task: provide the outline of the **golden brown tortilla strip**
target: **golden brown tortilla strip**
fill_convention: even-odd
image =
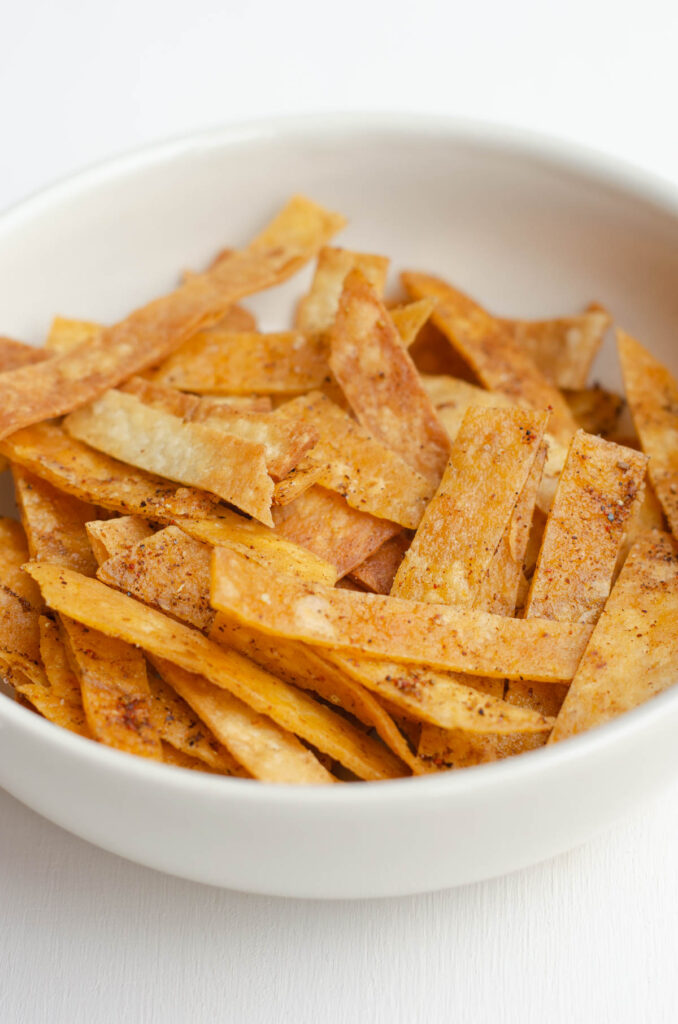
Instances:
[[[641,535],[653,530],[668,532],[666,522],[661,505],[653,490],[650,482],[646,478],[643,498],[634,515],[629,520],[624,538],[620,547],[613,579],[617,578],[632,546]]]
[[[411,535],[403,531],[390,539],[351,572],[350,579],[359,584],[362,589],[381,594],[389,594],[397,571],[411,542]]]
[[[125,516],[104,520],[94,520],[87,522],[85,526],[87,535],[98,567],[109,559],[123,553],[129,553],[135,545],[153,535],[154,530],[146,520],[136,516]]]
[[[530,357],[515,340],[494,318],[471,299],[440,279],[427,275],[409,272],[402,275],[403,282],[409,294],[416,298],[433,297],[438,301],[432,316],[433,321],[468,362],[483,384],[489,389],[503,393],[520,405],[540,410],[551,410],[550,431],[561,444],[567,445],[577,426],[564,398],[557,388],[546,379]]]
[[[384,519],[380,519],[351,507],[341,495],[314,485],[293,502],[285,507],[273,509],[276,533],[282,537],[326,560],[335,567],[337,576],[342,577],[362,563],[388,539],[401,531],[400,525]]]
[[[32,365],[43,361],[50,356],[44,350],[0,335],[0,373],[5,373],[20,367]]]
[[[358,269],[377,293],[382,296],[390,262],[386,257],[356,252],[340,248],[325,247],[319,251],[315,273],[309,293],[301,299],[297,309],[295,327],[305,335],[326,333],[333,324],[345,279],[352,270]]]
[[[13,520],[0,518],[0,665],[11,674],[15,671],[23,673],[32,682],[44,685],[45,681],[40,661],[39,636],[39,618],[43,607],[40,595],[33,582],[21,568],[28,560],[29,554],[25,534],[20,523]]]
[[[471,608],[532,468],[543,441],[549,415],[516,408],[495,409],[469,408],[452,449],[445,473],[436,494],[427,508],[415,536],[395,577],[392,592],[396,597],[453,605],[458,608]]]
[[[678,383],[671,373],[636,340],[619,329],[617,340],[628,404],[643,450],[650,458],[648,470],[653,488],[662,506],[672,532],[678,537],[678,447],[676,443],[678,428]]]
[[[66,352],[76,348],[84,342],[93,340],[104,327],[97,322],[67,318],[56,316],[53,320],[45,344],[45,354],[49,356]]]
[[[275,483],[273,503],[278,506],[288,505],[295,501],[317,483],[324,473],[324,466],[310,458],[304,458],[286,477]]]
[[[205,763],[190,755],[180,750],[163,740],[161,744],[163,757],[163,763],[170,766],[210,774],[223,774],[211,768]]]
[[[131,513],[161,521],[170,521],[187,516],[206,517],[216,508],[217,498],[206,492],[179,486],[159,477],[135,469],[106,455],[71,437],[58,425],[42,422],[21,430],[0,442],[0,449],[11,461],[23,466],[55,487],[82,500],[122,514]]]
[[[551,734],[550,742],[555,742],[603,723],[637,706],[675,684],[678,659],[678,553],[670,535],[654,532],[638,540],[631,551],[595,628]]]
[[[87,738],[93,738],[87,722],[82,702],[80,683],[69,663],[64,645],[59,635],[56,623],[42,615],[39,620],[40,636],[40,653],[45,672],[44,685],[35,681],[30,681],[25,676],[25,682],[18,681],[14,673],[12,681],[20,693],[27,697],[38,711],[51,722]]]
[[[444,605],[429,604],[380,595],[352,592],[277,576],[225,547],[213,552],[211,606],[246,624],[273,635],[378,658],[419,663],[440,669],[501,678],[520,678],[529,673],[531,678],[553,681],[570,681],[591,630],[589,626],[540,620],[522,621],[475,611],[459,611]],[[43,565],[40,570],[40,585],[47,571]]]
[[[32,559],[68,565],[85,575],[95,575],[97,565],[86,531],[86,524],[98,515],[96,507],[91,504],[58,490],[49,483],[16,464],[12,469],[17,500]]]
[[[134,376],[121,385],[120,391],[136,396],[143,403],[181,418],[188,422],[192,420],[194,412],[198,408],[200,400],[197,396],[185,393],[171,387],[148,380],[140,376]]]
[[[608,437],[616,432],[620,415],[624,407],[624,399],[620,395],[606,390],[597,384],[591,387],[574,390],[565,391],[564,395],[572,413],[580,427],[589,433]]]
[[[135,396],[111,389],[92,403],[69,415],[63,424],[71,436],[112,457],[150,473],[213,493],[268,525],[273,525],[270,509],[273,493],[273,484],[267,471],[264,447],[212,428],[204,424],[185,423],[178,417],[146,405]]]
[[[547,740],[553,718],[544,718],[546,725],[541,732],[515,731],[506,735],[476,734],[467,729],[443,730],[431,725],[423,725],[418,750],[419,756],[423,759],[430,759],[431,763],[440,769],[457,769],[505,759],[543,746]]]
[[[399,454],[404,461],[436,487],[444,470],[449,450],[449,440],[420,381],[418,372],[406,350],[382,302],[359,271],[353,271],[346,277],[331,335],[330,367],[360,423],[378,440]]]
[[[165,659],[189,672],[198,667],[209,682],[228,691],[259,714],[269,715],[277,724],[304,739],[339,761],[360,777],[373,779],[395,777],[403,773],[403,766],[380,744],[363,734],[347,721],[295,688],[274,677],[232,650],[227,650],[211,642],[199,632],[99,582],[62,568],[43,563],[30,563],[25,569],[38,583],[48,604],[63,615],[71,617],[90,629],[104,631],[107,635],[141,647],[155,657]],[[207,723],[241,763],[252,770],[214,726],[213,722],[206,718]],[[183,690],[175,687],[188,703],[196,707]]]
[[[510,333],[522,349],[530,356],[546,378],[559,388],[577,389],[585,387],[595,357],[612,322],[611,315],[601,306],[593,303],[583,314],[549,320],[532,321],[497,318],[501,327]]]
[[[175,291],[134,312],[117,325],[104,329],[92,339],[43,363],[19,368],[0,376],[0,437],[42,420],[64,414],[94,399],[126,378],[159,362],[197,331],[216,323],[231,305],[243,296],[281,282],[297,270],[344,224],[343,219],[300,197],[290,201],[264,232],[245,249],[235,253],[208,272],[190,279]]]
[[[414,344],[422,329],[429,319],[435,307],[435,300],[426,298],[389,309],[389,316],[399,335],[403,346],[407,348]]]

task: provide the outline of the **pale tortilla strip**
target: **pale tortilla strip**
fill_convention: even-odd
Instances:
[[[399,335],[403,346],[407,348],[414,344],[421,331],[430,318],[436,304],[434,299],[426,298],[389,309],[389,316]]]
[[[549,415],[516,408],[495,409],[469,408],[454,444],[440,486],[425,512],[416,534],[394,579],[392,595],[410,600],[449,604],[461,609],[473,607],[477,595],[543,442]]]
[[[619,329],[617,333],[618,349],[623,373],[626,395],[633,421],[644,451],[650,458],[648,470],[651,483],[662,506],[672,532],[678,537],[678,382],[664,365],[654,357],[636,340]]]
[[[300,197],[295,197],[248,248],[234,253],[205,274],[192,278],[172,293],[136,311],[115,326],[104,329],[95,337],[38,365],[22,367],[0,376],[0,437],[41,420],[64,414],[94,399],[126,378],[159,362],[199,329],[210,326],[219,320],[233,303],[243,296],[281,282],[302,266],[344,223],[343,219]]]
[[[119,750],[156,760],[162,760],[162,749],[159,733],[152,721],[150,706],[151,702],[144,658],[140,651],[130,645],[96,630],[89,629],[65,615],[60,614],[61,637],[65,644],[71,666],[80,682],[82,701],[88,727],[98,741]],[[53,566],[55,572],[72,571]]]
[[[59,564],[66,564],[85,575],[95,575],[97,565],[86,530],[86,524],[98,515],[96,507],[91,504],[58,490],[49,483],[20,466],[16,465],[12,468],[16,498],[27,539],[31,559]]]
[[[43,361],[50,356],[44,350],[0,335],[0,373],[5,373],[20,367],[33,365]]]
[[[498,323],[511,334],[522,349],[532,358],[547,380],[560,388],[576,389],[585,387],[595,357],[612,322],[610,314],[601,306],[594,304],[581,314],[549,320],[534,321],[498,318]]]
[[[92,629],[105,631],[107,635],[141,647],[150,654],[167,660],[191,673],[198,666],[209,682],[228,691],[259,714],[266,714],[284,729],[289,730],[339,761],[361,778],[372,779],[395,777],[403,774],[404,767],[380,744],[363,734],[347,721],[295,688],[274,677],[240,655],[213,643],[196,630],[174,620],[128,596],[70,570],[42,563],[31,563],[24,568],[38,583],[48,604],[63,615],[67,615]],[[207,723],[241,763],[251,771],[251,767],[223,738],[210,720],[206,718]],[[179,690],[181,696],[194,706],[183,690]]]
[[[103,329],[103,325],[93,321],[81,320],[56,316],[53,320],[45,344],[45,350],[47,354],[52,355],[64,353],[76,348],[84,342],[93,340]]]
[[[632,549],[596,626],[558,717],[549,742],[555,742],[601,724],[637,706],[676,683],[678,655],[678,553],[670,535],[655,532],[640,539]]]
[[[619,419],[625,405],[623,397],[598,385],[577,390],[568,390],[563,393],[573,415],[581,428],[592,434],[597,434],[607,437],[614,434],[617,429]]]
[[[63,423],[71,436],[112,457],[150,473],[213,493],[268,525],[273,525],[270,509],[273,495],[273,484],[267,471],[264,447],[212,428],[204,424],[185,423],[178,417],[146,405],[135,396],[111,389],[92,403],[70,414]]]
[[[532,359],[507,331],[488,313],[471,299],[439,279],[424,274],[406,273],[401,276],[407,290],[414,298],[433,297],[438,301],[432,317],[433,321],[468,362],[486,388],[503,393],[520,405],[540,410],[551,410],[550,431],[561,444],[567,445],[577,426],[564,398],[557,388],[547,380]]]
[[[183,487],[115,460],[70,437],[61,427],[50,423],[41,423],[21,430],[0,442],[0,449],[8,458],[53,484],[56,488],[83,500],[123,514],[133,513],[162,521],[171,521],[184,516],[206,517],[214,510],[218,499],[206,492]]]
[[[352,271],[345,281],[331,335],[330,367],[358,420],[375,438],[400,455],[403,460],[436,487],[440,480],[449,454],[449,440],[420,381],[418,372],[406,350],[382,302],[359,271]]]
[[[351,572],[350,579],[359,584],[361,589],[381,594],[390,594],[396,573],[411,543],[411,536],[403,531],[390,539]]]
[[[377,294],[382,295],[385,285],[390,261],[385,257],[352,251],[340,248],[324,247],[319,252],[314,277],[308,294],[301,299],[297,308],[295,325],[298,330],[305,334],[321,334],[329,330],[334,321],[345,279],[351,271],[358,269],[373,288]]]
[[[32,682],[45,685],[46,681],[40,662],[39,620],[42,607],[40,595],[34,583],[21,567],[29,558],[27,542],[21,524],[13,520],[0,518],[0,663],[10,674],[15,671],[23,673]]]
[[[592,629],[585,625],[534,620],[524,621],[483,613],[365,593],[357,593],[278,576],[225,547],[213,552],[211,606],[263,632],[316,645],[401,662],[412,662],[446,670],[502,678],[530,677],[552,682],[570,680]]]
[[[139,542],[152,536],[154,531],[148,522],[140,517],[134,516],[124,516],[105,520],[94,520],[87,522],[85,526],[90,545],[98,566],[111,558],[124,553],[129,553]]]
[[[338,494],[315,485],[292,503],[282,508],[273,508],[276,534],[326,560],[334,566],[338,577],[342,577],[362,563],[388,539],[402,530],[398,524],[359,511],[349,506],[346,500]]]

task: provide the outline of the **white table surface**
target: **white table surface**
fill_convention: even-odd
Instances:
[[[678,782],[616,829],[579,850],[511,877],[450,892],[398,900],[338,904],[286,901],[232,894],[165,877],[102,852],[52,826],[0,791],[0,1024],[258,1022],[512,1022],[665,1022],[678,1020]],[[0,208],[83,165],[154,140],[245,118],[312,110],[381,109],[447,113],[512,123],[584,142],[678,180],[676,117],[678,10],[675,0],[569,0],[478,0],[472,3],[347,0],[331,5],[294,0],[236,4],[231,0],[121,0],[107,5],[74,0],[27,0],[2,6]]]

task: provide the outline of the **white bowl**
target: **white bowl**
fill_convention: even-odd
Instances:
[[[157,147],[87,172],[31,199],[0,218],[1,331],[40,343],[54,313],[110,321],[173,285],[181,268],[202,266],[220,246],[242,243],[292,192],[303,191],[351,217],[345,244],[390,254],[396,267],[426,268],[450,277],[499,312],[534,315],[568,312],[595,298],[609,305],[619,321],[674,365],[678,298],[678,192],[600,157],[510,132],[427,118],[322,116],[239,127]],[[425,778],[327,788],[277,786],[195,774],[125,755],[64,732],[0,694],[0,784],[46,818],[114,853],[182,877],[240,890],[291,896],[343,898],[405,894],[458,885],[515,870],[579,844],[670,780],[678,763],[678,688],[590,734],[505,762]],[[256,301],[264,327],[278,325],[303,285],[298,280]],[[619,384],[613,352],[607,352],[597,368],[604,381]]]

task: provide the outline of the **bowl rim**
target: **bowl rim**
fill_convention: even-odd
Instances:
[[[117,157],[103,159],[73,174],[69,174],[0,211],[0,246],[3,234],[68,199],[77,198],[79,192],[189,153],[297,136],[312,141],[379,134],[394,137],[432,137],[496,150],[574,174],[594,183],[619,190],[628,197],[657,207],[678,221],[678,187],[668,179],[595,149],[557,137],[497,123],[431,114],[370,112],[309,114],[252,119],[137,147]],[[624,744],[628,738],[652,729],[670,704],[678,702],[678,690],[670,689],[619,717],[558,744],[549,745],[513,758],[453,771],[351,786],[309,786],[271,783],[198,773],[128,754],[89,740],[51,723],[0,691],[0,729],[14,726],[78,761],[122,774],[129,779],[149,782],[213,800],[223,799],[312,808],[329,803],[343,807],[399,803],[408,795],[422,801],[473,797],[483,790],[521,781],[525,776],[547,774]]]

